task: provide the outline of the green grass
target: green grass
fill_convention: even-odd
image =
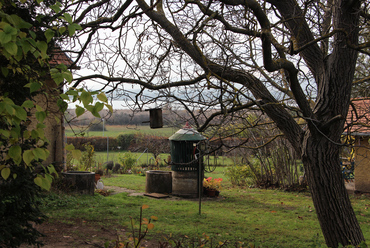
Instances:
[[[147,204],[151,208],[143,210],[143,217],[157,216],[159,220],[154,223],[155,227],[148,238],[155,238],[160,239],[164,236],[172,234],[175,238],[186,237],[193,238],[206,234],[216,241],[244,242],[243,248],[250,242],[268,247],[315,247],[316,243],[325,244],[309,193],[290,193],[278,190],[264,190],[260,189],[232,187],[223,173],[225,167],[220,167],[214,172],[205,174],[216,178],[223,177],[223,186],[220,199],[202,201],[202,214],[199,215],[198,199],[184,199],[178,200],[164,199],[160,200],[143,196],[130,196],[126,193],[121,193],[105,197],[98,195],[92,196],[73,196],[62,194],[50,194],[44,210],[52,219],[73,222],[73,218],[83,218],[84,221],[91,222],[107,227],[129,226],[129,216],[138,218],[140,205]],[[370,214],[367,209],[370,204],[369,196],[351,196],[354,208],[366,239],[370,240]],[[114,177],[103,178],[104,184],[128,188],[143,192],[145,188],[145,177],[134,175],[114,175]]]
[[[110,125],[105,126],[105,127],[107,131],[104,131],[104,136],[107,137],[107,136],[112,137],[116,137],[121,134],[145,134],[152,135],[169,137],[177,131],[178,131],[178,129],[170,127],[166,127],[157,129],[152,129],[148,126],[131,126],[111,125]],[[85,127],[74,126],[72,131],[70,127],[66,127],[66,128],[65,132],[67,136],[74,136],[76,132],[76,134],[81,134],[82,131],[86,137],[103,136],[103,131],[87,131]]]
[[[154,155],[151,153],[136,152],[132,152],[134,158],[137,159],[137,165],[152,164],[154,163]],[[112,160],[112,161],[116,162],[120,162],[119,158],[127,151],[110,151],[108,154],[108,161]],[[98,162],[103,163],[107,161],[107,152],[95,152],[95,157]],[[164,160],[168,158],[169,154],[160,154],[161,162],[164,166],[165,163]]]
[[[138,159],[137,164],[138,165],[154,164],[154,155],[151,153],[136,152],[132,152],[134,158]],[[225,166],[234,164],[234,161],[232,159],[225,156],[218,156],[215,160],[213,156],[210,156],[210,164],[214,164],[215,163],[219,165],[223,165]],[[109,151],[108,154],[108,161],[112,161],[119,162],[119,157],[124,155],[123,154],[128,151]],[[107,161],[107,152],[95,152],[95,157],[97,162],[99,163],[103,163]],[[165,166],[166,164],[164,160],[168,161],[168,156],[171,155],[166,153],[164,154],[160,154],[159,156],[161,160],[160,161],[161,166]]]
[[[94,170],[99,164],[102,165],[108,161],[113,161],[116,163],[121,163],[119,158],[123,156],[127,151],[109,151],[107,156],[107,152],[95,152],[95,165],[90,169]],[[153,153],[132,152],[134,158],[137,159],[137,163],[135,165],[139,166],[148,165],[154,165],[155,161]],[[219,156],[215,160],[213,156],[210,156],[209,162],[210,168],[213,168],[212,164],[216,163],[218,165],[227,166],[235,164],[232,159],[225,156]],[[165,153],[159,155],[160,159],[159,163],[160,167],[164,167],[168,166],[164,160],[168,161],[168,157],[170,154]],[[77,160],[73,160],[73,164],[78,165],[80,164]]]
[[[144,192],[145,190],[145,186],[146,178],[145,176],[141,176],[129,174],[123,174],[121,175],[115,175],[111,177],[103,177],[103,181],[105,186],[114,186],[131,189],[136,190],[140,192]]]

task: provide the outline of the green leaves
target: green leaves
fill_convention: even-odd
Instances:
[[[65,149],[68,151],[70,151],[74,159],[79,160],[81,158],[82,154],[80,150],[75,149],[74,145],[73,144],[69,144],[67,145],[66,145]]]
[[[79,106],[76,106],[76,108],[75,112],[77,117],[78,117],[85,113],[85,109]]]
[[[4,76],[7,77],[9,73],[9,72],[8,68],[4,67],[1,67],[1,71]]]
[[[96,117],[100,118],[101,117],[99,112],[105,107],[106,107],[110,110],[109,111],[113,112],[113,111],[112,107],[108,104],[108,100],[106,96],[103,92],[90,92],[83,89],[80,89],[76,90],[70,89],[64,94],[62,96],[63,99],[71,99],[67,96],[72,96],[72,100],[70,101],[74,102],[78,101],[83,104],[83,107],[78,105],[77,104],[76,109],[75,111],[77,116],[80,116],[86,112],[86,110],[90,112]],[[94,104],[94,98],[95,94],[98,101],[97,100]]]
[[[41,56],[43,59],[47,59],[48,58],[47,51],[48,46],[46,42],[42,41],[37,41],[36,45],[38,50],[41,52]]]
[[[3,44],[3,46],[7,52],[11,55],[13,55],[13,56],[17,54],[18,48],[18,46],[13,42],[8,42],[10,43]]]
[[[18,30],[14,28],[9,24],[5,22],[0,22],[0,29],[3,29],[1,30],[0,31],[0,43],[4,45],[12,41],[15,41],[16,36],[18,32]]]
[[[66,21],[70,24],[74,23],[73,22],[72,16],[68,13],[64,13],[64,15],[63,16]]]
[[[76,30],[81,30],[82,28],[79,24],[73,23],[72,24],[68,26],[68,28],[69,36],[73,36]]]
[[[2,97],[4,98],[0,98],[0,115],[4,117],[7,122],[7,123],[18,126],[21,122],[22,121],[26,121],[27,119],[27,113],[23,107],[14,104],[14,102],[10,99],[6,97]]]
[[[65,82],[71,83],[73,79],[71,71],[63,64],[52,67],[49,64],[49,43],[53,41],[54,37],[73,36],[77,31],[82,29],[78,23],[74,23],[73,16],[67,12],[61,12],[62,4],[57,0],[50,8],[57,14],[50,25],[56,25],[44,30],[33,28],[32,24],[26,22],[20,16],[7,14],[0,7],[0,49],[4,58],[1,68],[1,76],[10,78],[15,75],[28,83],[24,86],[32,95],[41,94],[48,97],[48,92],[43,92],[45,68],[49,68],[50,76],[58,86]],[[42,107],[38,106],[36,101],[23,99],[23,103],[18,105],[5,95],[1,95],[0,100],[0,115],[3,125],[0,130],[0,144],[5,152],[2,160],[4,165],[0,165],[1,178],[7,179],[12,175],[13,168],[17,166],[31,169],[35,164],[46,160],[50,153],[46,148],[45,126],[43,124],[48,116],[47,112]],[[67,101],[83,103],[76,108],[76,115],[80,116],[89,110],[95,117],[100,117],[99,112],[105,108],[113,111],[105,94],[101,92],[91,92],[81,89],[71,89],[57,100],[57,104],[63,112],[67,109]],[[50,172],[45,175],[37,175],[34,179],[35,184],[46,190],[50,189],[52,178],[49,174],[53,171],[48,167]],[[74,159],[81,159],[81,151],[69,146]],[[42,21],[43,15],[35,16],[35,21]],[[40,4],[44,0],[36,0]],[[38,34],[43,31],[43,36]],[[25,0],[19,0],[25,4]],[[13,174],[14,179],[17,174]]]
[[[28,150],[24,151],[23,155],[22,157],[24,162],[29,166],[33,160],[46,160],[49,155],[49,151],[45,148],[34,148],[36,149]]]
[[[48,153],[47,154],[46,149],[42,148],[35,148],[33,151],[34,156],[39,159],[44,160],[46,160]]]
[[[72,73],[71,73],[65,65],[61,64],[56,67],[57,68],[52,68],[50,71],[51,76],[52,78],[55,82],[58,85],[66,80],[67,82],[71,83],[73,79]]]
[[[34,107],[34,103],[30,100],[27,100],[20,106],[24,108],[29,108],[29,109]]]
[[[62,4],[58,1],[56,1],[55,5],[50,6],[50,7],[55,13],[59,13],[61,10]]]
[[[17,36],[20,31],[16,28],[9,24],[9,23],[3,21],[1,22],[0,23],[0,44],[3,46],[5,54],[4,52],[5,57],[13,56],[17,55],[18,50],[18,46],[16,43]],[[18,25],[25,23],[23,22],[22,22],[20,18],[15,18],[17,17],[13,15],[11,16],[7,16],[9,21],[13,24]]]
[[[20,146],[18,145],[14,145],[9,148],[8,153],[9,157],[13,159],[13,160],[18,166],[21,163],[22,159],[22,150]]]
[[[47,39],[47,42],[50,42],[55,35],[55,32],[51,29],[47,29],[49,30],[46,30],[44,34]]]
[[[34,183],[39,186],[43,189],[48,190],[50,190],[52,181],[53,179],[51,175],[46,174],[43,176],[38,174],[36,178],[34,179]]]
[[[4,33],[9,36],[13,36],[17,35],[18,31],[18,30],[14,28],[10,25],[6,23],[5,23],[2,28]],[[12,39],[10,39],[6,42],[4,43],[6,43],[10,41]]]
[[[64,113],[68,108],[68,103],[62,99],[58,99],[57,102],[57,104],[61,112]]]
[[[10,136],[10,132],[11,131],[7,130],[0,129],[0,135],[4,136],[5,139],[8,139]]]
[[[14,15],[10,15],[0,8],[0,50],[3,55],[3,59],[0,73],[3,78],[7,77],[9,80],[13,80],[14,75],[18,78],[27,82],[24,89],[32,93],[41,93],[48,97],[47,93],[42,92],[45,75],[45,69],[50,68],[49,61],[49,44],[55,36],[66,35],[74,35],[77,30],[81,29],[80,25],[73,23],[73,19],[71,15],[67,13],[56,15],[55,21],[50,22],[51,25],[63,23],[64,27],[58,26],[50,28],[45,30],[33,28],[33,25],[23,20],[20,16]],[[12,175],[15,180],[17,176],[12,168],[23,167],[31,170],[36,164],[46,160],[50,153],[46,148],[47,141],[44,130],[46,126],[42,124],[48,116],[47,112],[41,107],[36,104],[32,99],[26,100],[22,98],[21,104],[17,104],[5,94],[0,96],[0,116],[2,120],[2,126],[0,130],[0,145],[4,152],[1,160],[0,169],[1,177],[6,180]],[[72,74],[65,65],[59,65],[50,69],[50,75],[58,85],[65,81],[71,83],[73,79]],[[43,189],[49,190],[53,178],[50,174],[55,172],[54,167],[47,167],[49,172],[44,175],[37,175],[34,179],[35,184],[39,185]],[[50,8],[56,13],[60,13],[62,5],[58,0]],[[65,100],[58,99],[58,104],[65,110],[67,106]],[[81,152],[75,149],[72,152],[77,159],[81,156]],[[41,21],[42,15],[35,16],[35,20]],[[36,29],[38,33],[43,32],[44,37],[35,34]],[[44,0],[36,0],[39,4]],[[23,3],[27,2],[24,0],[19,0]],[[99,103],[97,109],[101,108]],[[33,115],[29,119],[28,115]]]
[[[15,105],[13,107],[15,111],[15,116],[20,120],[25,121],[27,118],[27,114],[25,110],[23,110],[25,109],[19,106]]]
[[[89,104],[93,102],[93,98],[90,92],[84,91],[83,91],[80,96],[80,98],[85,107],[89,105]]]
[[[4,22],[1,22],[0,24],[0,28],[3,30],[0,30],[0,43],[4,48],[7,53],[14,56],[15,55],[17,54],[18,48],[17,44],[15,42],[18,31],[18,30],[13,27],[9,24]]]
[[[68,22],[68,24],[69,24],[67,28],[68,28],[68,33],[71,38],[74,34],[76,30],[81,30],[82,28],[79,24],[75,23],[73,23],[73,21],[72,16],[68,13],[64,13],[63,17],[61,18]]]
[[[34,183],[40,187],[45,190],[50,190],[53,178],[52,174],[53,175],[57,175],[57,173],[53,165],[50,164],[50,165],[45,168],[44,166],[44,171],[47,172],[43,175],[37,174],[37,175],[34,179]]]
[[[1,176],[5,179],[3,180],[7,180],[7,179],[9,176],[11,172],[10,168],[6,167],[1,170]]]
[[[36,117],[37,120],[41,123],[45,120],[46,116],[46,112],[44,111],[39,111],[35,113]]]
[[[103,102],[107,102],[108,100],[106,96],[103,92],[99,93],[97,96],[98,100],[102,101]]]
[[[34,155],[32,150],[28,150],[23,153],[23,158],[24,162],[28,165],[30,165],[30,164],[35,157],[35,155]]]

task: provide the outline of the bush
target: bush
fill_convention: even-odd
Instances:
[[[153,153],[154,157],[157,157],[159,154],[164,153],[169,153],[170,151],[170,144],[168,138],[164,137],[151,135],[141,134],[136,134],[130,144],[129,150],[134,151],[143,151],[147,148],[150,153]]]
[[[106,151],[107,149],[107,137],[102,137],[97,136],[93,137],[67,137],[67,143],[69,144],[73,144],[75,148],[83,151],[84,149],[84,145],[89,143],[94,146],[95,151]],[[109,137],[109,150],[116,150],[117,146],[118,146],[117,139],[113,137]]]
[[[24,166],[12,166],[12,173],[17,175],[16,179],[9,177],[6,181],[0,176],[0,247],[18,247],[22,244],[25,243],[39,246],[42,243],[36,240],[43,235],[33,227],[33,223],[40,224],[47,218],[40,210],[39,207],[40,205],[39,196],[41,192],[41,188],[34,183],[34,176],[30,167]]]
[[[135,136],[134,134],[121,134],[116,137],[117,142],[117,146],[121,147],[118,149],[123,150],[128,150],[128,149],[130,146],[132,141],[134,140]]]
[[[84,145],[84,150],[82,153],[82,155],[80,161],[80,167],[79,169],[83,171],[89,171],[95,163],[95,159],[94,157],[95,155],[94,146],[89,143],[88,143]]]
[[[119,160],[120,162],[123,166],[123,173],[127,173],[133,168],[135,163],[136,163],[136,159],[132,153],[131,152],[127,152],[122,155],[119,156]]]
[[[256,179],[254,174],[250,167],[247,165],[236,165],[234,166],[230,166],[226,169],[225,174],[230,180],[233,185],[240,186],[251,186],[256,184]]]

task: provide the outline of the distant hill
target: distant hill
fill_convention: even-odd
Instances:
[[[115,110],[112,114],[105,110],[101,111],[100,114],[105,120],[105,125],[134,125],[145,126],[150,124],[148,123],[142,123],[148,121],[149,121],[149,111],[139,111],[133,112],[132,110],[122,109],[118,109],[120,110]],[[182,127],[186,122],[190,120],[190,115],[186,113],[186,111],[182,110],[174,112],[169,110],[163,110],[162,114],[163,116],[163,122],[164,126],[171,126]],[[75,109],[68,109],[66,112],[66,118],[72,125],[87,126],[100,120],[94,116],[89,112],[87,112],[77,118],[76,119]]]

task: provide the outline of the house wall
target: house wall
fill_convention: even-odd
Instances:
[[[369,137],[356,137],[355,158],[355,172],[354,170],[355,178],[355,189],[356,191],[365,192],[370,192],[370,152]]]
[[[48,78],[44,81],[45,85],[40,93],[34,98],[35,102],[49,113],[44,122],[46,126],[44,130],[45,137],[50,141],[47,148],[50,154],[46,161],[43,162],[44,166],[53,163],[57,170],[62,170],[64,166],[65,158],[64,142],[65,136],[63,117],[63,114],[59,110],[57,103],[57,101],[60,91],[56,89],[56,85],[52,79]],[[34,127],[37,123],[37,121],[33,121],[31,125]]]

